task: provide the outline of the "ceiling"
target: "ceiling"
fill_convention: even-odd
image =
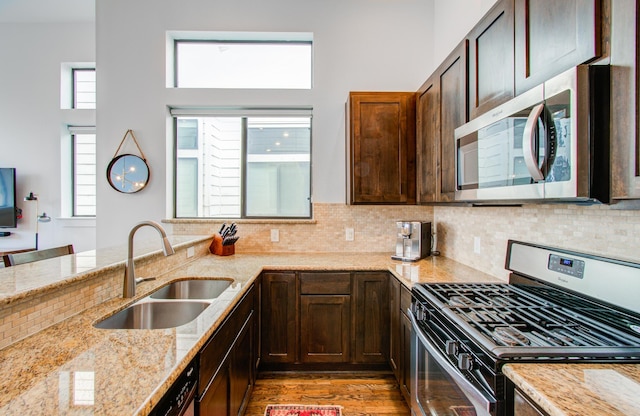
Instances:
[[[95,0],[0,0],[0,23],[27,23],[31,22],[38,23],[71,22],[91,22],[95,21]]]

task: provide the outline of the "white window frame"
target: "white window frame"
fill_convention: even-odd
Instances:
[[[174,108],[170,109],[170,113],[174,120],[174,126],[177,125],[176,121],[178,117],[236,117],[240,118],[245,117],[309,117],[311,124],[311,128],[309,156],[310,169],[309,174],[309,211],[308,216],[297,216],[293,217],[279,216],[248,216],[246,212],[246,202],[244,199],[245,188],[246,184],[244,183],[248,160],[247,161],[246,149],[242,149],[241,182],[241,211],[239,216],[230,217],[228,218],[249,219],[271,219],[275,220],[292,219],[309,219],[313,217],[311,169],[313,131],[313,122],[312,109],[309,107],[301,107],[297,108],[280,108],[258,109],[234,108],[206,108],[202,109],[182,108]],[[185,218],[177,216],[176,207],[177,201],[176,190],[177,178],[176,174],[178,157],[177,152],[177,128],[174,128],[174,144],[173,177],[173,183],[174,183],[172,195],[173,205],[173,218]],[[212,217],[198,216],[197,219],[217,218],[226,218],[224,217]]]
[[[76,179],[75,174],[76,170],[74,152],[75,143],[74,136],[78,134],[96,134],[96,130],[95,126],[68,126],[69,135],[66,145],[63,144],[63,154],[68,155],[62,160],[63,166],[63,202],[62,213],[68,218],[95,218],[97,215],[77,215],[76,211],[75,190]],[[98,181],[97,174],[98,174],[96,165],[96,182]],[[96,204],[96,212],[97,210],[97,202]]]

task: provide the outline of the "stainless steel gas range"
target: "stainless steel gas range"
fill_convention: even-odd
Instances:
[[[413,287],[411,315],[413,328],[412,341],[412,412],[416,415],[478,416],[482,415],[503,416],[513,414],[513,386],[501,372],[502,364],[513,362],[640,362],[640,264],[560,249],[509,240],[505,268],[510,271],[509,283],[481,283],[417,284]]]

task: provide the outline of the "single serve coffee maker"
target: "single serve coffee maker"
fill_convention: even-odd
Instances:
[[[397,233],[396,242],[396,252],[391,259],[406,261],[417,261],[431,254],[431,222],[409,221],[398,221],[396,224]]]

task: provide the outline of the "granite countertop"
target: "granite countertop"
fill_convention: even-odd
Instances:
[[[60,286],[74,283],[110,271],[116,270],[123,267],[127,259],[127,245],[75,253],[71,256],[64,256],[21,265],[17,267],[9,267],[0,269],[0,307],[47,291]],[[137,241],[134,248],[134,255],[136,261],[162,256],[162,250],[157,238]],[[209,235],[173,235],[169,237],[173,248],[177,249],[211,239]]]
[[[557,363],[535,364],[508,364],[503,366],[503,372],[536,404],[551,416],[579,416],[586,415],[631,416],[640,414],[640,364],[563,364]]]
[[[414,263],[405,263],[391,260],[389,254],[291,253],[263,254],[255,253],[224,257],[206,255],[138,286],[138,296],[134,299],[111,299],[39,332],[0,351],[0,370],[3,375],[0,385],[0,414],[40,415],[45,414],[146,415],[194,357],[262,270],[389,270],[409,287],[416,282],[474,282],[497,281],[493,277],[445,258],[433,257]],[[234,279],[232,285],[195,320],[177,328],[154,330],[107,330],[93,328],[94,322],[123,308],[168,282],[185,277],[225,277]],[[4,294],[5,306],[13,300],[40,290],[35,279],[27,288]],[[69,279],[77,281],[85,274],[95,276],[101,269],[95,267],[83,272],[69,273]],[[63,272],[54,271],[55,284],[64,284]],[[114,267],[113,258],[105,257],[105,270]],[[3,277],[19,272],[17,268]],[[32,269],[37,275],[37,265]]]

